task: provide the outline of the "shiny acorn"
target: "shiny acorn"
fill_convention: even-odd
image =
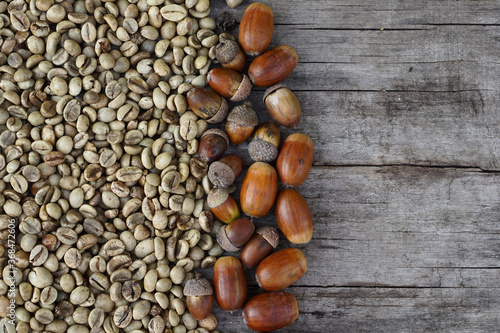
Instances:
[[[217,235],[217,241],[224,250],[228,252],[236,252],[240,250],[241,246],[245,245],[252,236],[254,232],[255,228],[254,224],[249,219],[245,218],[240,218],[228,224],[221,227]]]
[[[236,155],[229,155],[224,157],[223,157],[217,161],[211,163],[208,172],[208,177],[210,181],[214,186],[226,188],[230,186],[241,173],[243,169],[243,162],[242,158]]]
[[[270,50],[256,58],[249,67],[248,74],[254,85],[261,87],[272,86],[282,81],[287,77],[288,77],[298,64],[298,56],[295,50],[291,47],[287,45],[282,45]]]
[[[249,168],[242,184],[240,195],[240,201],[241,207],[244,213],[250,216],[257,217],[263,217],[269,212],[273,205],[277,195],[278,181],[276,170],[269,164],[262,162],[254,162]]]
[[[240,259],[245,269],[250,269],[255,267],[277,247],[279,242],[279,236],[277,230],[274,228],[269,226],[265,226],[257,229],[255,233],[249,241],[245,245],[242,250],[240,255]]]
[[[229,139],[226,133],[219,129],[212,128],[206,131],[202,134],[198,149],[199,156],[206,162],[210,163],[216,160],[223,155],[229,146]]]
[[[213,306],[213,290],[211,285],[209,281],[201,277],[201,276],[198,272],[194,278],[187,281],[184,287],[183,292],[186,297],[186,304],[190,313],[196,320],[200,320],[205,318],[211,313]]]
[[[209,194],[207,198],[207,203],[211,210],[214,215],[220,220],[225,223],[229,223],[239,218],[240,214],[237,203],[229,194],[226,189],[220,188],[214,188]]]
[[[307,135],[299,133],[294,133],[287,137],[284,142],[277,159],[276,166],[281,182],[285,185],[296,187],[300,185],[307,177],[311,169],[313,160],[313,142]]]
[[[234,311],[243,307],[247,294],[247,283],[243,268],[240,261],[237,258],[230,256],[218,258],[214,266],[213,275],[213,283],[215,299],[222,310],[229,311]]]
[[[245,141],[249,137],[250,137],[255,127],[258,123],[258,118],[256,113],[252,107],[252,103],[246,101],[243,105],[237,106],[231,110],[227,118],[226,128],[226,132],[231,142],[238,145]]]
[[[302,251],[295,248],[289,248],[274,253],[265,258],[258,266],[256,270],[256,278],[260,287],[267,291],[278,291],[291,285],[300,279],[307,270],[307,261]]]
[[[311,240],[313,232],[313,225],[312,216],[308,205],[306,201],[299,192],[294,189],[291,188],[280,191],[277,197],[275,207],[276,218],[280,229],[288,240],[292,243],[297,244],[302,244],[307,243]]]
[[[285,127],[294,127],[301,121],[301,107],[296,95],[283,84],[277,84],[267,89],[263,99],[269,113],[274,120]]]
[[[256,2],[248,6],[240,22],[238,39],[243,50],[247,55],[255,56],[259,55],[266,51],[271,41],[274,29],[273,11],[269,6],[259,2]]]
[[[292,324],[298,317],[299,313],[298,303],[294,295],[287,292],[265,292],[252,297],[245,305],[243,309],[243,318],[246,325],[251,329],[256,331],[265,332],[277,330]]]
[[[207,82],[214,91],[233,102],[242,101],[248,97],[252,88],[252,83],[246,74],[241,74],[229,68],[219,67],[211,70],[207,75]]]
[[[223,121],[227,115],[228,109],[227,101],[211,89],[209,88],[201,88],[197,87],[190,90],[187,94],[187,101],[189,106],[196,115],[210,123],[218,123]]]
[[[236,41],[228,39],[220,42],[217,46],[215,50],[217,59],[223,67],[227,68],[232,69],[238,72],[242,72],[246,66],[246,59],[245,55]]]
[[[251,143],[249,144],[248,149],[249,154],[252,160],[270,163],[276,159],[278,155],[278,149],[280,142],[280,134],[279,129],[273,122],[268,122],[261,125],[255,132]]]

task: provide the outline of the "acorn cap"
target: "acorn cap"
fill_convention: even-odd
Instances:
[[[256,230],[256,233],[261,235],[273,248],[277,248],[279,241],[279,235],[277,231],[274,227],[266,226],[262,227],[261,227]]]
[[[221,64],[225,64],[229,63],[235,58],[239,51],[239,46],[237,42],[232,40],[227,39],[219,43],[216,48],[216,55],[217,59]]]
[[[227,236],[226,231],[226,226],[228,225],[223,225],[219,230],[219,231],[217,235],[217,241],[220,246],[226,251],[229,252],[236,252],[240,250],[241,249],[233,245]]]
[[[252,159],[256,162],[266,162],[268,163],[273,161],[277,158],[278,154],[278,148],[272,144],[263,140],[258,139],[251,142],[248,147],[248,151]]]
[[[214,135],[218,135],[224,138],[226,142],[228,147],[229,147],[230,142],[228,137],[226,133],[220,129],[212,128],[213,129],[209,129],[203,133],[200,139],[204,137],[205,136],[213,134]]]
[[[287,86],[285,84],[279,83],[268,88],[265,92],[263,98],[264,103],[266,99],[271,93],[272,93],[278,90],[279,89],[283,88],[287,88]]]
[[[203,278],[198,274],[194,278],[187,281],[183,290],[184,296],[196,296],[194,297],[213,295],[213,289],[210,283],[207,279]]]
[[[227,102],[226,99],[221,96],[221,104],[216,114],[209,119],[206,120],[208,124],[209,123],[219,123],[223,121],[226,116],[227,116],[229,107]]]
[[[225,163],[219,161],[211,162],[208,173],[208,177],[210,181],[214,186],[223,187],[227,187],[231,185],[234,181],[236,177],[235,176],[234,172],[230,166]]]
[[[248,76],[244,74],[243,73],[243,78],[237,90],[231,99],[229,100],[235,102],[241,101],[248,97],[251,91],[252,87],[252,83]]]
[[[214,208],[219,206],[225,202],[228,198],[229,197],[229,193],[224,189],[220,188],[214,188],[209,194],[207,198],[207,203],[210,208]]]
[[[229,114],[227,120],[229,122],[233,122],[237,124],[246,126],[253,127],[257,126],[258,122],[258,118],[256,113],[252,107],[252,103],[248,102],[243,103],[245,104],[234,107]]]

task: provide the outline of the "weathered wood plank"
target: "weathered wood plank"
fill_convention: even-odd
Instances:
[[[479,172],[472,169],[447,169],[394,167],[380,168],[314,168],[306,182],[298,188],[308,202],[313,216],[315,229],[312,241],[308,244],[297,246],[305,252],[309,260],[309,271],[299,284],[309,286],[394,286],[417,287],[489,287],[493,281],[500,282],[498,274],[500,253],[500,226],[497,222],[500,211],[500,174]],[[257,225],[266,224],[277,225],[271,213],[267,218],[254,220]],[[289,244],[284,238],[280,246],[289,248]]]
[[[380,0],[374,1],[352,0],[322,0],[306,1],[298,0],[276,1],[262,0],[262,2],[271,5],[274,11],[276,23],[285,25],[296,24],[316,28],[345,29],[399,29],[403,28],[412,29],[424,28],[429,25],[467,25],[500,24],[500,18],[496,14],[500,9],[500,4],[494,0],[471,1],[467,0],[450,1],[434,0],[416,0],[410,1]],[[254,1],[245,0],[239,8],[229,10],[222,0],[217,6],[215,12],[227,11],[234,15],[237,19],[241,18],[243,8]]]
[[[448,332],[452,333],[463,332],[497,332],[500,322],[497,310],[500,306],[500,289],[496,288],[470,289],[416,288],[412,289],[398,288],[304,288],[287,288],[297,296],[301,313],[296,322],[280,332],[340,333],[379,332],[409,333],[428,332]],[[222,312],[217,308],[217,315],[220,323],[218,329],[222,332],[229,332],[248,333],[253,332],[244,326],[240,311],[231,314]]]
[[[309,134],[315,145],[314,161],[316,165],[366,165],[405,164],[431,166],[472,166],[490,170],[497,170],[500,166],[497,161],[500,154],[500,120],[497,107],[499,100],[498,93],[491,91],[438,92],[327,92],[298,91],[296,94],[301,102],[303,111],[302,121],[297,127],[297,131]],[[270,119],[262,100],[262,92],[254,92],[251,97],[261,123]],[[249,161],[246,144],[230,149],[243,156]],[[281,127],[282,139],[295,130]]]
[[[296,93],[303,106],[303,119],[296,130],[309,134],[315,142],[315,164],[341,167],[314,167],[307,182],[298,189],[309,202],[315,222],[315,234],[310,244],[298,246],[307,254],[309,271],[290,291],[297,295],[302,313],[297,322],[283,332],[496,332],[500,323],[498,316],[500,228],[497,222],[500,211],[500,173],[483,172],[479,169],[443,168],[447,166],[472,167],[498,171],[497,157],[500,153],[497,78],[500,74],[497,64],[500,53],[497,47],[500,19],[497,14],[500,4],[496,1],[384,0],[368,2],[359,0],[264,1],[272,6],[277,24],[272,45],[289,44],[297,49],[300,59],[298,67],[286,82]],[[216,309],[221,331],[248,332],[237,312],[231,315]],[[251,96],[262,122],[270,119],[261,101],[262,89]],[[238,21],[249,1],[235,10],[229,10],[219,2],[215,14],[227,9]],[[245,145],[229,150],[245,156],[246,164],[250,164]],[[252,272],[247,272],[252,294],[258,292]],[[274,216],[255,221],[257,225],[275,224]],[[428,166],[432,168],[393,167],[389,165]],[[282,129],[283,138],[294,130]],[[283,239],[280,248],[290,245]]]
[[[361,165],[408,164],[446,166],[472,166],[490,170],[498,170],[497,160],[500,153],[498,108],[499,98],[494,88],[500,73],[497,64],[500,50],[491,46],[497,43],[498,27],[437,26],[430,30],[408,31],[339,31],[309,30],[294,25],[277,27],[273,43],[287,43],[297,48],[302,62],[285,82],[296,92],[302,102],[304,119],[297,129],[310,134],[316,143],[315,162],[319,165]],[[263,120],[269,119],[261,102],[262,92],[256,92],[251,97]],[[285,129],[283,133],[285,137],[290,131]]]
[[[295,326],[290,327],[286,332],[299,332],[305,329],[312,332],[422,332],[435,331],[458,332],[491,331],[499,322],[497,314],[488,310],[495,308],[493,296],[499,293],[500,226],[497,222],[500,209],[500,174],[481,172],[475,169],[450,169],[391,167],[318,168],[313,169],[307,181],[298,188],[310,205],[315,225],[313,240],[309,244],[297,246],[303,250],[308,260],[308,272],[289,290],[297,295],[303,312]],[[250,332],[244,329],[238,313],[232,315],[216,312],[221,324],[220,329],[235,332]],[[253,270],[246,273],[252,295],[260,291],[256,286]],[[266,218],[254,220],[257,225],[276,224],[271,213]],[[290,247],[289,243],[282,238],[280,248]],[[334,324],[335,330],[328,330]]]

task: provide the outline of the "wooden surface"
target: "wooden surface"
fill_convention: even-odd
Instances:
[[[271,45],[290,44],[299,53],[299,65],[286,82],[302,103],[303,119],[296,130],[310,135],[315,144],[314,167],[308,179],[299,189],[310,205],[315,225],[313,240],[309,244],[298,246],[307,256],[309,268],[305,276],[288,290],[297,296],[301,312],[298,321],[281,332],[498,332],[500,324],[500,137],[498,79],[500,75],[500,2],[491,0],[472,1],[458,0],[373,0],[263,0],[274,9],[276,28]],[[243,324],[240,311],[231,315],[216,309],[220,332],[251,332]],[[234,10],[227,9],[223,1],[216,0],[214,16],[226,10],[238,21],[250,0]],[[259,112],[261,122],[270,120],[262,101],[262,89],[256,89],[251,98]],[[250,295],[259,292],[253,273],[249,271]],[[255,224],[276,224],[274,216],[270,215]],[[249,166],[246,145],[231,150],[245,156]],[[282,237],[280,248],[290,247]],[[282,128],[283,138],[293,131]]]

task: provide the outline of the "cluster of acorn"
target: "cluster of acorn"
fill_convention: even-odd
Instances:
[[[223,67],[212,69],[206,78],[211,88],[195,88],[188,93],[187,100],[194,113],[212,123],[222,122],[227,116],[226,131],[212,128],[203,134],[199,147],[199,156],[209,164],[208,177],[214,187],[207,200],[212,212],[218,219],[226,224],[220,228],[217,239],[222,248],[228,252],[241,251],[240,259],[232,256],[222,257],[215,262],[213,277],[213,289],[207,280],[198,275],[187,283],[184,290],[188,309],[195,318],[200,320],[210,315],[213,304],[213,294],[221,310],[234,311],[243,308],[243,316],[247,327],[259,331],[271,331],[287,326],[297,319],[299,312],[296,298],[290,293],[280,291],[296,282],[307,271],[307,264],[304,254],[299,249],[290,248],[271,254],[272,250],[277,247],[279,239],[277,230],[272,227],[255,228],[253,221],[241,216],[237,203],[227,189],[243,171],[243,160],[237,155],[222,156],[231,143],[239,145],[253,135],[248,149],[251,157],[255,162],[249,168],[243,181],[240,194],[241,210],[248,216],[258,218],[265,216],[275,204],[276,219],[283,234],[291,243],[300,244],[310,242],[313,230],[312,217],[306,201],[293,187],[300,185],[307,177],[312,166],[313,142],[307,135],[295,133],[288,136],[279,151],[280,139],[279,128],[273,123],[264,123],[254,131],[258,123],[258,118],[250,103],[237,106],[228,114],[228,99],[233,102],[242,101],[249,95],[253,85],[265,87],[270,86],[265,93],[264,101],[271,116],[277,123],[291,128],[301,121],[301,108],[297,97],[281,83],[296,67],[298,60],[295,50],[289,46],[283,45],[265,52],[270,44],[274,27],[272,10],[269,6],[256,2],[247,8],[240,23],[239,34],[239,43],[231,36],[226,35],[217,47],[217,58]],[[244,304],[247,296],[247,285],[244,270],[256,267],[257,282],[266,292],[257,295]],[[240,73],[246,68],[246,54],[258,57],[253,60],[248,70],[248,76]],[[278,193],[278,178],[287,188]],[[270,164],[276,160],[276,169]]]

